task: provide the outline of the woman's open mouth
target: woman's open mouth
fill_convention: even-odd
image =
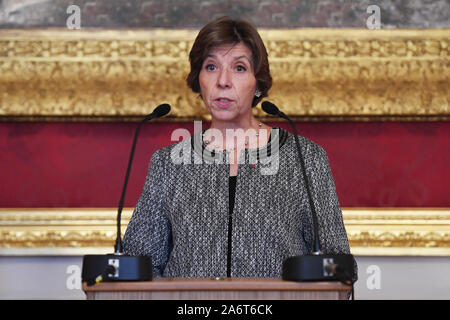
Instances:
[[[221,98],[223,97],[215,99],[216,104],[220,107],[223,107],[224,108],[229,106],[233,101],[233,100],[226,98]]]

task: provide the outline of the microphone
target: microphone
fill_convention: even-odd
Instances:
[[[146,122],[154,118],[158,118],[163,116],[169,113],[171,108],[169,104],[162,104],[155,108],[153,112],[145,117],[139,124],[136,130],[131,150],[127,169],[121,197],[119,203],[117,221],[117,236],[115,246],[115,254],[119,255],[123,254],[123,246],[121,238],[121,216],[123,208],[125,195],[130,172],[138,136],[141,126]]]
[[[132,256],[124,255],[123,250],[123,246],[121,234],[121,218],[127,186],[138,136],[141,126],[147,121],[164,116],[170,112],[170,104],[161,104],[150,114],[145,117],[138,125],[136,129],[132,145],[127,169],[118,208],[117,221],[117,235],[114,248],[114,254],[100,255],[85,255],[83,258],[82,281],[90,285],[103,281],[141,281],[152,280],[152,268],[151,257],[139,256]]]
[[[279,116],[280,114],[280,112],[278,108],[272,103],[268,101],[264,101],[262,104],[262,109],[267,113],[271,115]]]
[[[166,103],[164,103],[155,108],[153,112],[145,117],[142,121],[141,124],[144,122],[145,122],[154,118],[157,118],[162,117],[169,113],[171,109],[170,105]]]
[[[307,178],[304,160],[301,151],[298,135],[296,128],[291,119],[278,109],[273,103],[266,101],[262,102],[262,109],[267,113],[273,115],[279,116],[287,120],[290,124],[294,132],[294,136],[299,156],[302,173],[305,183],[310,207],[312,211],[313,225],[314,234],[313,251],[313,255],[318,255],[322,253],[320,247],[319,239],[318,234],[318,227],[317,216],[312,198],[310,189],[309,184]]]
[[[264,101],[261,108],[268,114],[278,116],[287,120],[291,126],[294,133],[294,137],[299,157],[302,175],[305,182],[306,190],[311,212],[313,224],[313,250],[311,255],[297,256],[287,258],[283,263],[283,268],[282,277],[285,280],[298,281],[323,281],[338,280],[349,285],[353,285],[352,276],[354,272],[353,255],[349,254],[323,254],[319,240],[318,229],[318,220],[316,211],[312,196],[311,191],[306,172],[305,162],[302,154],[297,131],[295,126],[291,119],[277,108],[272,102]]]

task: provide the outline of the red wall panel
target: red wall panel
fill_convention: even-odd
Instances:
[[[69,123],[50,122],[36,123],[5,122],[0,124],[0,207],[117,207],[136,123],[101,123],[91,122]],[[327,151],[336,184],[341,205],[347,207],[450,207],[450,150],[450,122],[315,122],[296,124],[299,133],[321,145]],[[155,150],[172,143],[170,137],[173,130],[181,127],[193,131],[193,122],[185,123],[157,123],[147,124],[142,128],[136,152],[125,203],[129,208],[135,205],[143,186],[149,159]],[[287,123],[273,123],[268,125],[277,125],[291,131]],[[205,129],[209,123],[203,123]]]

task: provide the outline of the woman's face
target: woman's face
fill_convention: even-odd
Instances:
[[[207,108],[213,119],[225,121],[238,121],[239,117],[245,114],[251,113],[252,104],[256,88],[256,81],[252,64],[252,54],[250,49],[242,42],[237,44],[220,46],[212,49],[207,57],[204,61],[199,76],[199,80],[202,98]]]

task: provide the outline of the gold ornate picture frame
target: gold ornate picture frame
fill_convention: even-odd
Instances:
[[[151,112],[155,106],[163,102],[171,104],[172,112],[164,121],[210,120],[200,98],[189,90],[185,82],[189,68],[188,54],[198,30],[176,30],[164,29],[142,30],[88,30],[49,29],[45,30],[0,30],[0,120],[61,120],[65,121],[82,120],[91,121],[136,120]],[[260,33],[266,45],[274,83],[268,98],[296,121],[327,120],[449,120],[450,82],[450,29],[390,30],[344,29],[261,29]],[[267,118],[260,108],[255,108],[256,115],[262,119]]]
[[[34,30],[13,30],[1,29],[0,34],[0,121],[77,121],[134,121],[151,112],[155,106],[163,102],[171,104],[172,112],[161,121],[210,120],[200,98],[189,90],[185,82],[189,68],[188,53],[198,31],[161,29],[145,30],[78,30],[56,29]],[[448,121],[450,98],[450,29],[392,30],[345,29],[260,29],[260,33],[267,47],[274,84],[267,99],[276,104],[295,121],[334,120],[397,120]],[[0,209],[0,254],[83,254],[102,251],[111,252],[115,236],[115,209]],[[395,209],[343,208],[344,221],[354,255],[417,255],[450,256],[450,211],[446,208]],[[122,231],[126,228],[131,212],[130,208],[124,212]],[[263,120],[268,119],[260,108],[255,108],[256,116]]]
[[[54,208],[52,209],[0,209],[0,255],[82,255],[90,253],[112,253],[116,235],[116,209],[68,209]],[[343,208],[344,223],[346,228],[352,253],[358,256],[450,256],[450,210],[433,208],[407,209],[382,208],[378,209],[368,208]],[[133,209],[129,208],[123,211],[122,220],[122,232],[124,233],[132,214]]]

